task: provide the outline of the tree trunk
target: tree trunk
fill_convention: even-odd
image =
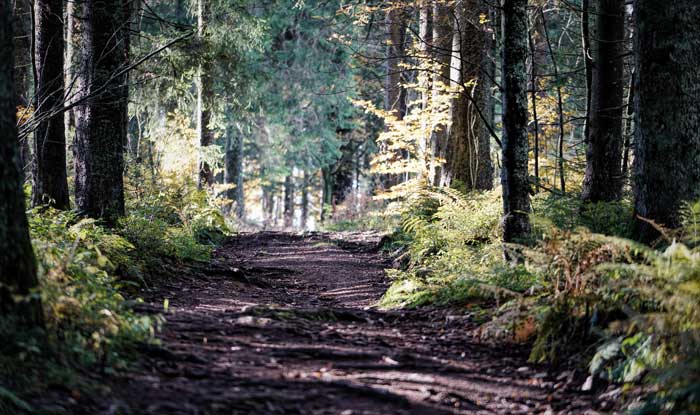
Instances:
[[[128,63],[129,40],[128,23],[130,1],[124,0],[107,2],[94,0],[86,0],[79,4],[81,28],[83,33],[80,64],[78,71],[81,98],[87,99],[76,108],[76,134],[74,148],[76,206],[80,212],[90,217],[102,219],[109,225],[115,224],[117,218],[124,214],[124,196],[123,175],[127,125],[128,77],[122,71]]]
[[[697,23],[700,19],[700,4],[695,0],[679,0],[668,3],[655,0],[636,0],[635,75],[635,157],[634,164],[635,216],[672,228],[682,225],[678,210],[684,201],[694,201],[700,198],[700,106],[700,34]],[[642,241],[651,241],[658,237],[658,232],[648,221],[637,219],[635,233]]]
[[[490,64],[487,53],[490,49],[491,39],[480,19],[481,14],[488,14],[487,6],[480,0],[462,0],[455,4],[457,17],[454,44],[458,49],[458,63],[454,65],[459,71],[456,81],[461,88],[460,94],[453,100],[452,119],[441,182],[445,186],[463,187],[467,190],[491,188],[493,169],[490,157],[490,134],[482,117],[483,113],[490,110]]]
[[[493,124],[493,100],[492,87],[495,76],[495,63],[490,53],[493,47],[493,37],[485,25],[481,28],[480,35],[482,41],[481,56],[477,89],[477,93],[475,97],[476,105],[480,105],[481,115],[476,111],[477,107],[473,104],[473,112],[472,116],[478,125],[478,156],[476,173],[475,190],[493,190],[494,174],[494,168],[491,156],[491,133],[487,127],[486,122]],[[475,7],[480,13],[473,18],[478,22],[482,15],[489,16],[488,6],[486,2],[477,0]]]
[[[419,144],[420,156],[421,161],[428,163],[430,159],[428,155],[428,150],[430,135],[428,111],[430,100],[430,84],[431,74],[428,69],[431,68],[430,51],[430,47],[432,43],[432,21],[431,16],[432,12],[431,5],[427,1],[420,5],[419,20],[420,24],[419,31],[421,70],[418,76],[418,80],[421,91],[421,108],[422,112],[421,121],[421,140]],[[429,171],[424,173],[429,175]]]
[[[210,108],[213,100],[213,80],[211,72],[211,63],[207,58],[203,58],[203,62],[199,64],[197,75],[197,131],[199,138],[200,146],[202,150],[206,147],[212,145],[214,141],[214,135],[210,126],[211,120],[211,112]],[[209,0],[197,0],[197,16],[198,20],[197,27],[197,37],[200,48],[206,47],[204,43],[207,21],[209,19],[210,7]],[[200,189],[214,185],[214,175],[210,165],[206,160],[200,160],[198,186]]]
[[[12,25],[12,10],[10,1],[2,1],[0,5],[0,138],[0,195],[0,271],[0,314],[16,317],[21,323],[30,326],[43,326],[43,318],[39,296],[31,295],[37,285],[36,266],[34,254],[30,239],[25,208],[24,194],[22,190],[22,175],[19,156],[18,139],[16,124],[16,105],[17,99],[13,77],[14,67],[14,51]],[[17,296],[23,298],[18,301]]]
[[[386,69],[384,97],[384,107],[386,111],[391,112],[398,120],[402,120],[406,113],[406,89],[402,86],[404,69],[400,66],[405,54],[406,32],[406,18],[404,10],[398,5],[390,5],[391,9],[386,12],[385,20],[387,43],[385,67]],[[384,174],[380,179],[383,188],[388,189],[400,182],[401,178],[400,174]],[[406,152],[398,151],[395,157],[404,157]]]
[[[295,187],[292,173],[291,172],[285,177],[284,188],[284,225],[286,228],[290,228],[293,226],[295,198]]]
[[[599,0],[597,9],[599,12],[596,18],[597,36],[592,78],[588,144],[586,154],[587,163],[583,185],[582,200],[592,202],[620,200],[622,194],[623,180],[621,168],[623,139],[622,125],[624,86],[623,65],[624,55],[623,45],[625,32],[624,27],[624,14],[625,0]]]
[[[592,91],[593,69],[593,52],[591,48],[590,19],[591,11],[590,4],[590,0],[582,0],[581,7],[581,23],[582,45],[584,67],[585,71],[586,89],[586,105],[584,121],[584,127],[583,138],[585,143],[587,144],[590,136],[590,125],[591,103]]]
[[[229,125],[226,131],[226,142],[225,165],[224,182],[228,185],[236,186],[231,189],[226,190],[227,198],[235,203],[235,210],[237,219],[243,219],[245,215],[244,196],[243,159],[243,136],[239,130],[237,134],[233,126]]]
[[[527,104],[527,84],[526,63],[528,52],[527,35],[528,31],[527,16],[527,0],[504,0],[502,12],[503,50],[503,113],[502,166],[501,180],[503,192],[504,212],[504,242],[514,242],[526,238],[530,232],[530,223],[529,219],[530,207],[528,167]]]
[[[310,204],[309,197],[309,188],[310,176],[307,169],[304,169],[303,176],[302,186],[301,191],[302,191],[301,202],[301,222],[300,227],[302,231],[306,231],[308,222]]]
[[[400,64],[405,53],[406,23],[403,9],[399,7],[386,12],[387,48],[385,90],[385,110],[394,112],[398,119],[402,119],[406,112],[406,91],[402,85],[402,78],[403,70]]]
[[[78,29],[77,20],[75,17],[75,1],[67,1],[65,5],[64,21],[65,35],[64,83],[66,100],[65,105],[69,105],[73,101],[73,96],[76,92],[75,77],[76,76],[74,68],[75,60],[75,41],[78,34],[77,27]],[[64,112],[64,130],[67,135],[71,130],[75,128],[75,114],[73,108]]]
[[[441,96],[447,94],[447,89],[450,85],[450,81],[453,33],[453,25],[452,12],[449,6],[440,1],[435,1],[433,8],[433,33],[432,37],[433,45],[431,49],[433,59],[438,66],[437,70],[433,77],[432,84],[433,101],[438,102]],[[433,185],[439,186],[442,175],[443,165],[438,161],[445,158],[448,126],[442,122],[435,122],[432,129],[430,145],[431,149],[431,169],[429,173],[429,180]]]
[[[25,0],[14,0],[14,7],[13,19],[14,29],[14,50],[15,80],[16,106],[25,109],[20,114],[24,116],[30,115],[28,108],[31,104],[30,99],[32,92],[31,83],[33,70],[31,60],[31,39],[32,35],[30,3]],[[31,171],[31,160],[30,141],[28,137],[20,139],[19,144],[20,165],[25,176],[28,176]]]
[[[321,215],[320,219],[322,223],[327,219],[332,212],[333,198],[334,188],[333,175],[330,167],[324,167],[321,169],[322,175],[322,180],[323,184],[322,193],[322,198]]]
[[[35,37],[35,62],[36,68],[34,117],[41,120],[34,132],[34,153],[32,206],[47,204],[59,209],[69,209],[69,197],[66,164],[66,144],[63,113],[56,111],[64,105],[64,55],[63,0],[36,0],[34,5]]]

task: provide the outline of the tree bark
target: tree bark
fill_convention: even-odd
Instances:
[[[394,112],[398,119],[402,119],[406,112],[406,91],[402,85],[402,78],[403,70],[400,65],[405,53],[406,24],[405,19],[404,12],[399,6],[387,11],[386,16],[387,51],[386,64],[385,91],[385,110]]]
[[[211,120],[211,112],[210,108],[213,100],[213,80],[211,72],[211,64],[208,58],[203,58],[203,62],[199,64],[197,76],[197,130],[199,137],[200,146],[202,149],[213,144],[214,140],[214,133],[210,126]],[[201,48],[205,47],[204,42],[206,33],[207,19],[209,19],[210,9],[209,0],[197,0],[198,13],[197,36]],[[214,185],[214,175],[210,165],[206,160],[200,160],[198,186],[200,189]]]
[[[130,2],[126,0],[100,1],[96,0],[86,0],[79,4],[81,28],[83,32],[80,64],[78,71],[81,98],[90,95],[94,90],[106,86],[103,92],[87,100],[76,107],[76,132],[74,150],[76,204],[79,211],[87,216],[104,220],[106,224],[113,225],[124,212],[124,195],[123,176],[127,126],[128,76],[118,74],[128,63],[129,40],[128,23]]]
[[[31,20],[31,13],[29,1],[24,0],[15,0],[13,13],[14,35],[14,44],[15,48],[14,57],[15,72],[14,72],[16,100],[16,106],[28,109],[23,115],[29,115],[28,107],[31,105],[30,98],[32,91],[31,83],[33,70],[31,60],[31,39],[32,35]],[[31,161],[30,140],[26,137],[19,140],[19,146],[20,162],[24,175],[27,176],[31,173]]]
[[[455,3],[457,17],[454,44],[458,50],[458,62],[454,66],[458,71],[456,82],[461,88],[459,95],[453,100],[452,118],[441,181],[442,185],[462,187],[466,190],[479,189],[488,189],[492,187],[493,168],[490,157],[490,134],[479,112],[490,111],[490,65],[488,54],[491,43],[490,37],[484,26],[479,20],[481,14],[488,14],[487,5],[481,0],[462,0]]]
[[[590,132],[590,124],[591,102],[592,91],[593,69],[593,52],[591,48],[590,19],[591,11],[590,4],[590,0],[582,0],[581,7],[581,23],[582,45],[583,57],[585,73],[586,99],[586,105],[584,121],[584,130],[583,134],[584,142],[588,143]]]
[[[293,176],[291,172],[285,177],[284,188],[284,226],[287,228],[291,228],[293,225],[295,202],[295,188]]]
[[[307,229],[309,214],[310,207],[309,194],[310,176],[307,169],[304,169],[301,189],[302,193],[301,198],[301,220],[300,227],[303,232]]]
[[[407,25],[405,12],[400,4],[392,4],[385,14],[386,45],[386,56],[385,65],[386,73],[384,83],[384,109],[394,115],[398,120],[402,120],[406,113],[406,89],[401,85],[404,81],[403,73],[404,69],[400,66],[405,54],[406,30]],[[401,181],[401,175],[388,173],[380,176],[380,183],[384,189],[389,189]],[[406,151],[398,150],[394,157],[406,157]]]
[[[432,84],[433,102],[439,101],[441,96],[448,93],[446,88],[450,86],[450,82],[453,33],[453,23],[451,7],[439,0],[434,2],[433,9],[433,32],[432,36],[433,46],[431,50],[432,56],[438,67],[433,77]],[[431,160],[431,169],[429,173],[429,180],[433,185],[439,186],[442,175],[443,165],[438,161],[445,158],[447,143],[447,134],[448,126],[441,122],[436,122],[433,126],[430,140]]]
[[[75,17],[75,9],[76,11],[75,1],[65,1],[64,26],[65,31],[64,78],[64,84],[66,101],[64,105],[71,105],[72,98],[75,93],[75,61],[76,39],[79,35],[77,21]],[[75,128],[75,114],[73,108],[64,112],[64,130],[67,135],[71,130]]]
[[[596,19],[597,35],[592,79],[589,121],[589,132],[586,158],[587,162],[583,184],[582,199],[589,202],[612,201],[618,200],[622,197],[623,179],[621,167],[623,140],[622,120],[623,116],[624,81],[623,68],[624,52],[623,48],[624,36],[625,0],[599,0],[597,9],[599,13]]]
[[[228,185],[236,186],[227,190],[227,198],[235,203],[235,211],[237,219],[243,219],[245,215],[244,194],[243,159],[243,136],[240,132],[236,133],[234,125],[229,125],[226,131],[226,142],[225,165],[224,182]]]
[[[642,241],[653,241],[660,233],[646,219],[674,229],[681,225],[679,209],[684,201],[696,201],[700,196],[700,100],[700,31],[697,23],[700,19],[700,4],[695,0],[679,0],[669,3],[652,0],[637,0],[635,6],[636,24],[635,49],[635,156],[634,165],[635,217],[646,218],[636,220],[635,235]]]
[[[34,118],[43,119],[34,131],[34,153],[32,206],[48,204],[58,209],[69,209],[69,196],[66,165],[66,150],[65,127],[62,113],[49,117],[48,115],[64,105],[64,51],[63,0],[36,0],[34,4],[35,38],[35,62],[36,68]]]
[[[527,12],[527,0],[504,0],[502,12],[503,50],[503,115],[502,166],[501,179],[504,205],[503,238],[505,242],[513,242],[521,240],[529,235],[531,228],[529,219],[530,207],[528,167],[527,104],[527,82],[526,63],[528,52],[527,35],[528,31]]]
[[[428,70],[432,65],[430,57],[430,48],[432,44],[432,10],[431,5],[427,0],[421,4],[419,12],[419,37],[421,58],[421,70],[418,76],[419,85],[421,90],[421,111],[422,109],[421,124],[422,136],[419,145],[421,161],[429,162],[430,158],[428,152],[430,133],[428,111],[429,107],[431,90],[430,87],[431,74]],[[425,172],[428,176],[430,172]]]
[[[324,167],[321,169],[323,186],[322,191],[322,196],[321,215],[320,219],[322,223],[323,222],[330,217],[332,218],[333,208],[334,181],[334,177],[330,167]]]
[[[14,68],[14,53],[11,3],[3,0],[0,4],[0,189],[0,264],[0,314],[13,316],[26,326],[43,326],[43,318],[40,299],[37,295],[31,295],[38,284],[35,258],[30,239],[25,208],[24,194],[22,190],[22,175],[20,163],[16,122],[16,106],[17,98],[13,76]],[[22,297],[18,302],[17,296]]]

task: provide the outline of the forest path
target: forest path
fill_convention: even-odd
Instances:
[[[160,335],[163,347],[146,348],[146,357],[137,370],[118,380],[112,389],[114,394],[97,413],[112,414],[305,414],[357,415],[362,414],[585,414],[592,398],[552,388],[557,381],[539,368],[527,364],[522,349],[488,347],[477,343],[466,332],[475,325],[468,316],[452,310],[382,311],[372,307],[388,286],[384,271],[391,264],[375,249],[379,239],[375,234],[314,234],[302,236],[280,233],[254,233],[231,238],[216,252],[214,261],[198,275],[175,277],[150,297],[152,311],[162,311],[164,298],[168,299],[167,321]]]

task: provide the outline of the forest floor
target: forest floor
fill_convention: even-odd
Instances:
[[[548,371],[545,367],[527,363],[527,348],[513,345],[496,346],[484,344],[468,333],[478,326],[467,308],[425,308],[417,310],[383,311],[374,307],[388,285],[384,271],[392,262],[378,250],[379,235],[356,233],[299,235],[272,232],[245,234],[232,238],[216,251],[211,265],[174,276],[146,295],[146,303],[139,307],[145,312],[164,312],[164,299],[168,299],[166,322],[159,335],[162,345],[145,347],[142,360],[132,370],[109,381],[109,398],[74,404],[69,413],[185,415],[224,414],[323,414],[346,415],[375,414],[598,414],[607,403],[590,394],[580,393],[580,376],[570,371]]]

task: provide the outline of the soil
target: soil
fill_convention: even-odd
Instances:
[[[363,233],[325,234],[294,234],[265,232],[240,235],[231,239],[216,251],[213,262],[196,271],[174,276],[146,295],[146,303],[138,307],[144,312],[162,313],[167,298],[166,322],[158,336],[162,344],[143,347],[143,357],[135,369],[110,381],[109,398],[75,405],[70,413],[157,415],[260,414],[349,415],[372,414],[597,414],[612,403],[581,391],[580,373],[550,370],[527,362],[527,348],[515,345],[486,345],[470,334],[478,326],[468,308],[424,308],[416,310],[385,311],[374,307],[388,286],[385,270],[392,264],[378,248],[380,235]]]

